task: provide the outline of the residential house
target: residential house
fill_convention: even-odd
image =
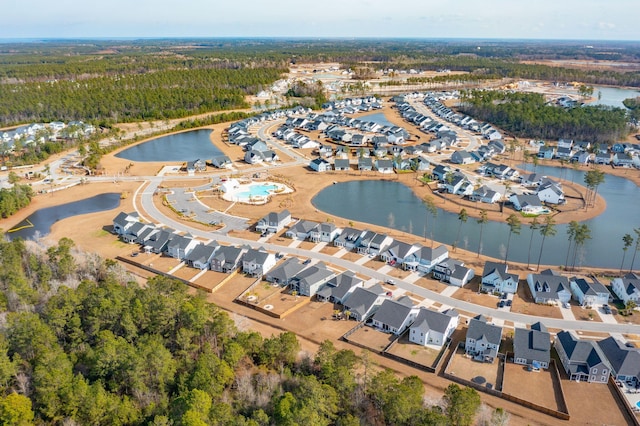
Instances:
[[[334,161],[334,170],[337,171],[347,171],[351,170],[350,163],[348,159],[344,159],[336,158]]]
[[[220,246],[216,251],[210,263],[212,271],[229,273],[234,271],[240,267],[244,249],[233,246]]]
[[[217,242],[213,241],[207,244],[199,244],[186,256],[185,261],[190,267],[203,270],[210,269],[210,262],[214,255],[216,250],[221,246]]]
[[[393,161],[388,159],[377,159],[375,163],[376,170],[380,173],[389,174],[394,172],[394,170]]]
[[[611,283],[613,292],[626,304],[628,301],[632,301],[639,305],[640,305],[640,275],[633,273],[629,273],[621,278],[615,278]]]
[[[280,265],[270,270],[264,275],[264,279],[269,282],[283,286],[289,285],[292,279],[306,267],[298,258],[292,257],[287,259]]]
[[[124,234],[120,235],[123,241],[131,244],[136,242],[144,232],[150,229],[155,229],[155,225],[151,224],[147,224],[142,222],[135,222],[130,226],[128,227]]]
[[[554,158],[555,154],[555,148],[551,146],[545,146],[540,146],[537,154],[537,158],[550,160]]]
[[[325,283],[327,284],[318,291],[317,290],[316,297],[320,300],[329,301],[335,303],[342,304],[346,301],[356,288],[363,287],[364,281],[358,277],[351,271],[346,271],[338,275],[333,276],[330,280]]]
[[[630,384],[632,388],[637,388],[640,384],[640,349],[633,347],[629,347],[614,337],[611,336],[597,342],[598,347],[605,356],[611,368],[611,373],[615,379]]]
[[[312,265],[298,273],[296,276],[291,279],[290,284],[291,290],[297,292],[298,295],[313,297],[324,284],[336,275],[332,270],[328,269],[326,265],[322,262],[318,262],[317,264]]]
[[[158,232],[158,228],[153,224],[145,224],[142,229],[138,232],[137,237],[135,241],[135,243],[145,246],[148,240],[154,233]]]
[[[515,274],[508,273],[508,264],[487,261],[484,266],[480,289],[482,291],[489,293],[508,293],[515,294],[518,288],[519,276]]]
[[[358,160],[358,170],[363,171],[371,171],[373,168],[373,162],[371,158],[365,157],[359,157]]]
[[[276,233],[282,230],[283,228],[291,223],[291,215],[288,210],[284,210],[280,212],[271,212],[267,215],[258,221],[255,227],[256,231],[261,232]]]
[[[151,252],[155,254],[166,252],[167,246],[170,240],[176,236],[173,230],[167,229],[162,229],[150,235],[150,237],[148,238],[144,247],[145,252]]]
[[[371,240],[369,244],[367,253],[374,256],[377,256],[389,246],[394,241],[392,237],[388,236],[387,234],[383,234],[377,233]]]
[[[542,205],[540,200],[537,195],[512,194],[509,199],[515,209],[524,213],[531,214],[540,214],[548,210]]]
[[[309,234],[309,238],[312,242],[319,243],[321,242],[330,243],[339,235],[341,230],[335,226],[335,224],[331,222],[323,222],[311,230]]]
[[[171,257],[182,260],[184,260],[189,253],[200,243],[187,233],[186,235],[178,235],[171,239],[167,245],[167,254]]]
[[[459,172],[448,173],[445,177],[444,184],[447,191],[451,194],[457,194],[461,192],[461,188],[463,188],[463,185],[469,181],[464,174]]]
[[[445,165],[440,164],[435,166],[432,172],[433,178],[439,181],[445,181],[447,174],[451,173],[451,168]]]
[[[187,162],[186,166],[186,170],[188,174],[188,175],[192,176],[197,172],[202,172],[206,171],[206,163],[204,160],[198,159],[196,160]]]
[[[323,158],[319,157],[310,161],[309,166],[311,169],[317,172],[323,172],[330,171],[332,170],[332,166],[330,162]]]
[[[113,233],[120,235],[124,235],[131,226],[138,222],[140,218],[136,212],[128,213],[120,212],[113,220]]]
[[[464,262],[451,258],[447,258],[433,267],[433,278],[450,284],[458,287],[462,287],[465,285],[474,277],[475,273],[473,269],[464,266]]]
[[[211,163],[213,167],[220,168],[229,168],[232,166],[232,162],[228,156],[224,155],[219,155],[211,158]]]
[[[424,171],[429,170],[430,166],[430,164],[428,160],[420,156],[418,156],[410,159],[411,164],[410,168],[413,170],[420,171]]]
[[[497,356],[502,336],[502,327],[489,323],[485,317],[481,315],[469,320],[465,343],[465,350],[467,354],[471,356],[477,361],[492,363]]]
[[[593,306],[607,304],[611,296],[607,288],[595,278],[590,282],[584,278],[572,277],[570,280],[570,288],[576,300],[583,306]]]
[[[419,245],[412,245],[398,240],[394,240],[380,255],[381,260],[388,263],[392,265],[402,265],[405,263],[405,259],[408,259],[410,254],[419,249]]]
[[[542,182],[545,177],[545,176],[542,175],[537,173],[529,173],[529,174],[522,175],[520,180],[522,185],[529,187],[535,186],[539,186]]]
[[[486,203],[492,204],[500,200],[501,194],[491,189],[488,186],[484,185],[479,188],[473,191],[470,197],[471,201],[478,201]]]
[[[408,338],[410,342],[423,346],[432,345],[438,347],[442,347],[457,327],[459,322],[459,313],[454,309],[448,309],[443,312],[434,311],[426,308],[421,307],[410,329]]]
[[[467,164],[471,164],[477,161],[474,158],[469,152],[465,151],[456,151],[451,155],[450,160],[453,164],[460,164],[462,165]]]
[[[263,249],[256,249],[250,248],[244,255],[242,259],[242,269],[243,273],[256,277],[261,277],[268,271],[275,266],[276,262],[275,254],[270,253]]]
[[[346,301],[343,304],[344,308],[343,312],[352,318],[358,321],[363,321],[373,314],[386,298],[386,292],[380,284],[376,284],[373,286],[368,288],[360,287],[356,288]]]
[[[435,266],[447,259],[449,253],[447,249],[444,245],[440,245],[434,248],[414,244],[415,249],[411,250],[403,257],[403,261],[401,263],[403,269],[407,270],[418,271],[422,273],[430,273]]]
[[[304,240],[310,237],[312,230],[318,226],[318,222],[309,221],[301,219],[288,229],[285,234],[288,238],[296,239],[300,240]]]
[[[563,189],[560,183],[547,178],[542,181],[537,190],[536,194],[541,201],[552,204],[561,204],[565,202]]]
[[[566,147],[558,147],[555,154],[555,158],[563,160],[568,160],[574,155],[576,151],[572,148]]]
[[[342,232],[333,240],[334,246],[346,248],[344,249],[348,250],[352,250],[357,247],[358,241],[365,231],[360,230],[348,227],[347,227],[342,230]]]
[[[527,282],[533,296],[535,303],[549,304],[564,303],[568,303],[571,297],[569,280],[565,277],[560,275],[556,272],[551,270],[545,270],[538,274],[529,274],[527,277]]]
[[[616,153],[613,155],[613,159],[612,161],[615,166],[620,167],[631,167],[633,164],[633,160],[632,156],[627,153]]]
[[[530,366],[534,370],[545,369],[549,368],[550,358],[551,341],[550,334],[545,326],[542,323],[538,322],[531,325],[530,329],[516,327],[513,339],[514,363]]]
[[[246,151],[258,151],[263,152],[269,150],[268,146],[267,146],[266,142],[256,138],[252,138],[252,140],[251,140],[245,144],[244,143],[243,150]]]
[[[278,156],[275,152],[271,150],[261,151],[249,150],[251,151],[247,151],[244,157],[244,161],[250,164],[255,164],[265,162],[272,163],[279,160]]]
[[[580,340],[571,331],[561,331],[557,333],[554,343],[554,347],[567,374],[570,380],[581,381],[586,381],[592,383],[607,383],[611,370],[606,357],[601,350],[598,344],[590,340]]]
[[[372,322],[373,326],[383,331],[397,335],[402,334],[409,326],[413,322],[420,309],[414,305],[411,299],[407,296],[402,296],[397,300],[387,299],[383,301],[381,305],[372,317]]]
[[[603,152],[598,152],[597,154],[596,152],[594,163],[597,164],[609,165],[611,162],[612,158],[611,153],[607,152],[601,153]]]

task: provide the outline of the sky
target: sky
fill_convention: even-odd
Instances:
[[[0,0],[3,17],[0,27],[0,39],[41,38],[236,37],[308,37],[451,38],[563,39],[584,40],[625,40],[640,41],[640,25],[638,21],[640,6],[638,0],[429,0],[322,0],[318,1],[284,0],[111,0],[104,2],[84,0]]]

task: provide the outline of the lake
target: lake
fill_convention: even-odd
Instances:
[[[394,126],[394,124],[389,121],[388,120],[384,114],[385,113],[375,113],[374,114],[366,115],[358,118],[362,121],[367,121],[376,123],[383,126]]]
[[[460,224],[456,214],[439,209],[435,219],[428,214],[422,202],[407,185],[392,181],[367,180],[339,183],[327,187],[313,198],[312,203],[318,209],[344,218],[396,229],[416,235],[414,242],[424,241],[425,227],[428,221],[427,236],[450,246],[455,240]],[[633,233],[633,228],[640,227],[640,216],[638,212],[640,196],[640,188],[627,179],[606,175],[605,181],[597,190],[606,200],[608,206],[602,215],[584,222],[590,227],[592,237],[579,252],[575,265],[586,265],[604,268],[619,268],[622,255],[622,236],[626,233]],[[505,223],[490,221],[483,226],[482,254],[501,259],[505,254],[509,228]],[[546,238],[541,264],[564,265],[568,246],[567,225],[556,225],[557,235]],[[512,235],[508,260],[527,263],[529,241],[531,233],[527,226],[523,226],[520,235]],[[478,248],[480,228],[475,219],[471,217],[461,228],[459,247],[475,252]],[[583,182],[584,172],[565,169],[538,166],[536,172],[551,176],[563,176],[568,180]],[[541,239],[538,230],[534,234],[531,255],[531,263],[537,263]],[[631,250],[626,257],[626,268],[631,260]]]
[[[626,89],[611,87],[606,87],[594,86],[593,96],[597,99],[588,105],[605,105],[622,108],[625,108],[622,102],[624,99],[633,98],[640,96],[640,91],[632,89]],[[600,99],[598,99],[599,93],[600,95]]]
[[[24,220],[12,227],[13,233],[10,229],[5,234],[9,239],[13,239],[17,238],[28,239],[36,238],[48,235],[53,224],[60,220],[79,215],[114,209],[120,205],[120,193],[105,193],[81,200],[76,201],[69,203],[37,210]]]
[[[212,131],[208,129],[200,129],[160,137],[128,148],[115,155],[116,157],[138,162],[187,161],[194,161],[198,159],[205,160],[223,154],[210,140],[210,135]]]

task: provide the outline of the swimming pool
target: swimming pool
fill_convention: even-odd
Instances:
[[[220,190],[224,193],[223,198],[229,201],[253,204],[266,204],[272,195],[288,193],[292,192],[292,189],[286,185],[272,182],[258,182],[241,184],[237,181],[232,179],[222,184]]]
[[[264,197],[268,196],[273,193],[275,193],[278,188],[278,186],[274,184],[250,184],[247,191],[244,191],[236,194],[236,197],[240,198],[249,199],[253,197]]]

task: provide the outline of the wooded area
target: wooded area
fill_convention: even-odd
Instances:
[[[313,358],[300,357],[298,339],[290,331],[264,338],[256,332],[238,330],[229,316],[199,295],[188,295],[185,286],[177,281],[161,277],[151,278],[144,289],[132,281],[117,262],[77,252],[71,239],[62,238],[57,245],[43,249],[35,243],[0,241],[0,282],[2,310],[6,316],[6,323],[0,335],[0,424],[74,424],[117,425],[121,424],[186,425],[471,425],[480,405],[480,398],[475,390],[451,384],[439,405],[424,406],[424,383],[416,376],[399,379],[393,372],[377,367],[366,354],[360,359],[352,350],[337,350],[331,342],[325,341]]]

